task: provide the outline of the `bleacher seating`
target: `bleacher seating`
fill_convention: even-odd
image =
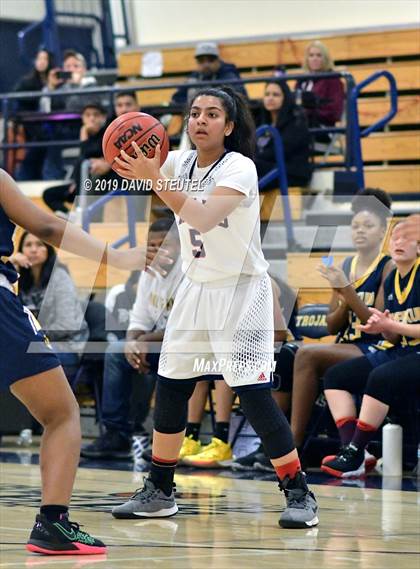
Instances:
[[[368,168],[366,174],[366,184],[379,186],[393,193],[418,193],[420,175],[417,164],[419,157],[417,138],[420,121],[420,77],[419,58],[420,33],[418,29],[400,28],[401,29],[326,36],[321,37],[335,60],[337,70],[350,72],[354,76],[355,82],[359,82],[378,70],[387,69],[395,76],[399,93],[398,112],[384,132],[363,141],[364,158],[367,163],[377,162],[381,165]],[[309,38],[284,38],[244,42],[220,43],[221,59],[234,63],[241,70],[243,78],[255,78],[269,75],[275,66],[284,65],[290,73],[297,73]],[[119,85],[147,86],[176,81],[182,83],[195,67],[194,56],[194,46],[163,47],[163,78],[142,80],[140,77],[142,50],[138,48],[128,48],[120,53],[118,61]],[[388,82],[382,79],[367,87],[359,101],[360,126],[368,126],[385,114],[389,108]],[[143,107],[168,104],[175,89],[166,89],[138,92],[139,102]],[[247,89],[251,99],[260,99],[263,93],[264,83],[247,84]],[[406,161],[404,166],[394,166],[388,162]],[[338,158],[330,157],[332,162]],[[395,180],[399,185],[394,188]]]
[[[380,187],[393,194],[417,194],[420,186],[419,141],[418,132],[420,121],[420,78],[418,45],[420,41],[420,32],[415,29],[402,28],[397,30],[376,31],[321,37],[335,59],[337,70],[350,72],[357,83],[379,70],[387,69],[395,76],[399,92],[398,103],[398,113],[384,131],[370,136],[362,142],[365,164],[365,180],[367,186]],[[256,78],[270,75],[275,66],[284,65],[290,73],[298,73],[304,49],[310,38],[286,38],[244,42],[220,43],[221,58],[236,64],[244,78]],[[120,53],[118,63],[119,86],[130,87],[158,86],[169,82],[183,83],[188,75],[195,67],[194,45],[163,48],[163,76],[155,79],[141,79],[142,50],[136,48],[126,49]],[[389,108],[389,84],[381,79],[365,89],[359,101],[359,115],[361,127],[367,126],[385,114]],[[288,278],[291,285],[300,288],[304,284],[305,290],[300,293],[302,302],[327,302],[330,293],[323,283],[307,283],[308,257],[304,254],[303,261],[295,259],[294,254],[288,255]],[[123,209],[115,203],[108,205],[103,218],[107,221],[106,229],[99,224],[92,224],[92,233],[112,241],[126,232],[126,227],[121,224]],[[147,107],[165,106],[171,99],[174,88],[138,92],[139,102],[147,113]],[[277,191],[265,193],[260,216],[263,221],[283,219],[282,207]],[[290,191],[293,220],[300,219],[303,211],[301,190],[293,187]],[[82,285],[86,269],[80,259],[75,262],[68,258],[65,253],[60,253],[64,261],[69,262],[76,282]],[[264,82],[257,82],[246,86],[251,99],[260,99],[263,93]],[[107,284],[113,284],[123,281],[127,275],[111,269],[107,277]],[[96,286],[101,287],[105,285],[105,271],[101,268],[96,281]],[[305,283],[297,283],[296,277],[301,269],[301,261],[305,266]],[[146,229],[141,223],[138,230],[143,242]],[[330,156],[332,171],[336,157]],[[39,196],[34,195],[32,199],[41,204]],[[174,126],[174,133],[179,128],[179,124]],[[174,115],[174,119],[179,121],[180,117]]]

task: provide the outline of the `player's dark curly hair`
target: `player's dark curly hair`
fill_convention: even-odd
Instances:
[[[351,208],[354,215],[355,215],[361,211],[369,211],[374,214],[379,218],[382,225],[387,226],[387,219],[390,215],[390,211],[392,203],[392,199],[388,193],[378,188],[366,188],[357,192],[352,201]]]
[[[229,86],[223,86],[215,88],[205,88],[198,91],[191,100],[188,110],[188,115],[196,99],[200,96],[211,96],[219,98],[226,113],[226,122],[233,121],[234,125],[232,133],[225,138],[225,149],[238,152],[254,160],[255,150],[255,124],[247,102],[244,96]]]

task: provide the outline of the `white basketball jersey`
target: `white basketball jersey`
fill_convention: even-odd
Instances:
[[[197,154],[195,150],[170,152],[161,170],[164,178],[180,180],[182,189],[192,197],[203,202],[211,194],[215,187],[227,187],[243,193],[246,197],[232,213],[216,227],[203,234],[184,221],[180,217],[176,216],[181,241],[182,270],[192,280],[198,282],[206,282],[238,276],[242,274],[253,275],[261,275],[267,271],[268,264],[264,257],[261,246],[260,233],[258,179],[255,165],[252,160],[236,152],[228,152],[219,161],[204,168],[197,168]]]
[[[128,330],[142,330],[146,332],[165,329],[168,318],[173,304],[176,291],[183,277],[180,264],[178,261],[169,273],[164,277],[158,273],[153,276],[145,271],[141,273],[137,289],[136,299],[130,314],[130,318]]]

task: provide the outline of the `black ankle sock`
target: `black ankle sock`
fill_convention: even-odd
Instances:
[[[176,460],[166,460],[153,456],[152,459],[152,463],[150,473],[150,477],[157,488],[161,489],[168,497],[172,493],[175,470],[177,462]]]
[[[186,428],[186,432],[185,436],[187,437],[192,436],[193,439],[197,441],[199,440],[199,435],[200,431],[201,423],[192,423],[188,422]]]
[[[40,514],[45,515],[48,520],[52,522],[55,522],[60,520],[62,514],[68,514],[68,507],[60,505],[45,505],[40,507]]]
[[[216,422],[215,435],[215,437],[221,440],[225,443],[229,442],[228,441],[229,433],[229,427],[230,423],[228,422]]]

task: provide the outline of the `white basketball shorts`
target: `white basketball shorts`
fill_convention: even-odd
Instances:
[[[258,276],[247,275],[209,283],[196,283],[185,277],[178,291],[167,324],[159,364],[159,375],[172,379],[192,379],[208,375],[223,375],[226,382],[232,388],[266,383],[270,382],[274,364],[274,333],[272,289],[269,275],[266,273]]]

